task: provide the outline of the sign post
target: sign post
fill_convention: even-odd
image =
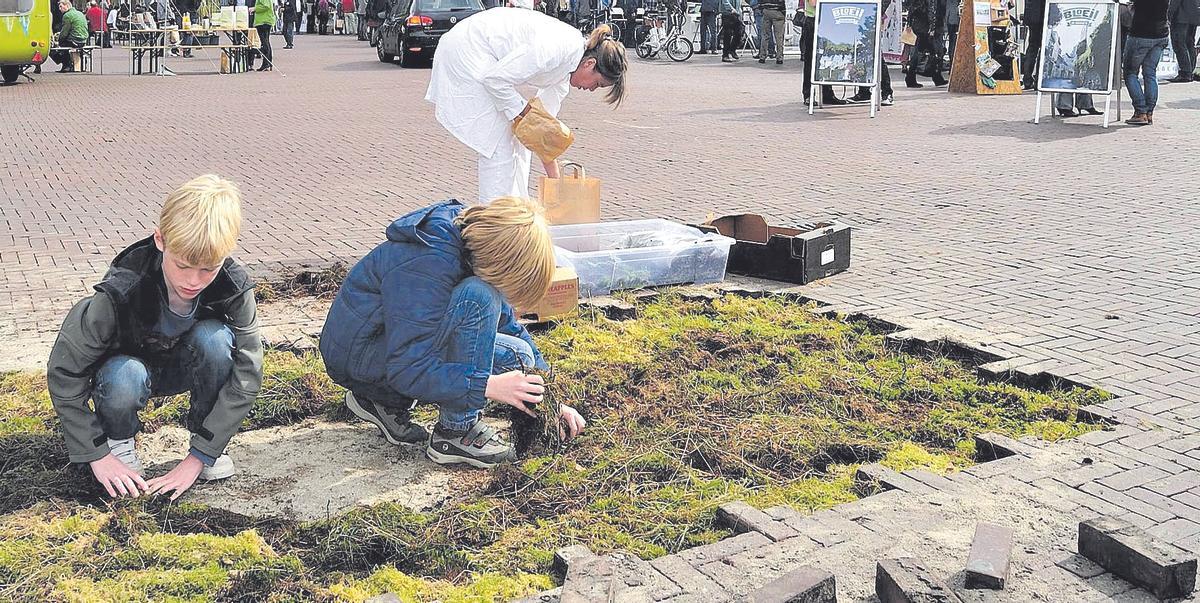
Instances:
[[[1038,72],[1037,103],[1034,124],[1039,123],[1044,92],[1105,95],[1105,105],[1103,127],[1107,128],[1110,120],[1111,98],[1117,87],[1116,63],[1118,31],[1117,20],[1117,3],[1106,0],[1048,0]]]
[[[874,119],[880,100],[880,44],[881,28],[880,19],[882,15],[880,0],[817,0],[813,53],[808,66],[811,71],[811,81],[809,115],[813,114],[820,85],[834,85],[868,87],[872,90],[870,117]]]

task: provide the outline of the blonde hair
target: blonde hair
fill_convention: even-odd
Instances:
[[[469,207],[457,218],[456,223],[461,229],[470,264],[475,275],[498,289],[510,303],[520,308],[528,308],[537,304],[544,296],[552,281],[555,267],[553,246],[542,208],[538,203],[525,198],[510,196],[496,199],[490,205]]]
[[[628,64],[624,47],[619,41],[612,39],[610,26],[606,24],[595,27],[588,38],[586,48],[581,61],[590,58],[594,58],[596,62],[595,69],[598,73],[613,84],[605,99],[610,104],[619,107],[626,93],[625,80]]]
[[[234,183],[214,175],[202,175],[185,183],[168,195],[160,214],[158,226],[166,249],[180,256],[189,263],[198,266],[214,266],[222,262],[235,248],[241,225],[241,198],[239,189]]]

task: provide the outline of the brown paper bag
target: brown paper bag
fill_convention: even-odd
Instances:
[[[540,200],[545,210],[546,217],[550,224],[568,224],[595,223],[600,221],[600,179],[587,177],[584,168],[579,164],[567,162],[563,164],[560,178],[543,177],[539,188]],[[568,174],[569,168],[573,168],[572,173]]]

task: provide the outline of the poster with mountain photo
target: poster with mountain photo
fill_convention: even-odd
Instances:
[[[1112,92],[1117,28],[1117,3],[1105,1],[1089,2],[1048,0],[1037,89],[1044,92],[1066,92],[1108,94]]]
[[[879,28],[880,3],[876,1],[832,0],[819,0],[816,9],[814,59],[811,64],[814,71],[812,79],[814,84],[848,84],[868,86],[875,83],[880,33]]]

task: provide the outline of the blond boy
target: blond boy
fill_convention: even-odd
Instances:
[[[50,395],[61,424],[71,462],[88,463],[96,479],[112,497],[171,493],[174,501],[198,480],[220,479],[234,475],[233,462],[223,452],[257,397],[262,378],[262,350],[252,281],[241,266],[229,258],[241,229],[240,192],[232,182],[207,174],[187,182],[167,197],[154,233],[118,254],[94,294],[78,302],[67,316],[52,351],[47,368]],[[134,438],[142,426],[138,414],[150,398],[181,393],[191,392],[186,425],[192,433],[189,454],[164,476],[145,481]]]
[[[505,196],[486,206],[468,208],[454,200],[431,205],[394,220],[386,230],[386,239],[352,268],[331,307],[319,343],[329,376],[348,389],[346,405],[357,416],[375,425],[390,443],[426,443],[426,456],[440,464],[461,463],[483,468],[514,460],[514,450],[479,416],[488,398],[534,415],[529,406],[541,402],[545,387],[540,377],[526,370],[547,367],[526,329],[515,320],[512,303],[529,308],[542,298],[551,282],[555,265],[550,235],[539,205],[527,199]],[[439,419],[431,434],[411,421],[410,411],[416,399],[439,405]],[[573,409],[564,405],[558,411],[565,435],[575,436],[586,426],[583,418]]]

